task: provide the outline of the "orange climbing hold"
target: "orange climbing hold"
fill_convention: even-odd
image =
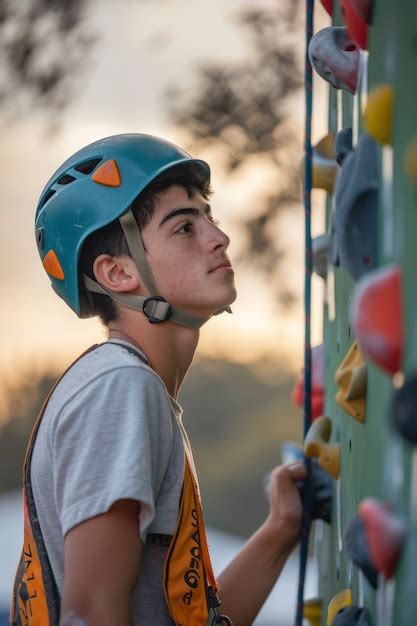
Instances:
[[[96,169],[92,176],[92,180],[97,183],[103,185],[113,187],[118,187],[121,183],[121,179],[119,169],[117,164],[115,160],[111,159],[102,164],[99,168]]]
[[[324,410],[325,378],[325,355],[324,344],[316,346],[312,349],[312,394],[311,398],[312,420],[316,419],[323,414]],[[297,406],[302,407],[304,402],[304,372],[301,372],[296,380],[292,394],[292,401]]]
[[[403,332],[402,274],[399,268],[394,265],[380,269],[371,271],[362,278],[358,284],[356,289],[352,307],[352,321],[355,333],[359,341],[364,354],[372,360],[383,369],[393,375],[401,368],[404,341]]]
[[[64,280],[65,276],[62,267],[54,250],[50,249],[43,259],[43,266],[47,273],[51,276],[60,280]]]

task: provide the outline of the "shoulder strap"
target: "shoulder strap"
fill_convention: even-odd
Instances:
[[[105,344],[97,344],[92,346],[77,358],[64,372],[58,379],[50,390],[33,427],[25,455],[23,470],[24,538],[22,553],[15,577],[10,615],[10,622],[12,626],[59,626],[59,594],[42,535],[35,506],[31,482],[31,462],[37,434],[48,403],[54,390],[65,375],[82,357]]]
[[[172,618],[177,626],[206,626],[210,609],[214,612],[217,624],[232,624],[227,617],[218,615],[217,607],[221,604],[217,596],[219,588],[213,572],[208,547],[198,481],[188,437],[182,424],[180,423],[184,444],[185,456],[183,485],[181,494],[177,526],[165,560],[164,571],[164,590],[167,604]]]

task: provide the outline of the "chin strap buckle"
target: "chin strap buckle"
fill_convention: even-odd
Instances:
[[[162,296],[150,296],[144,300],[142,307],[142,311],[148,319],[150,323],[160,323],[168,320],[171,316],[172,312],[171,307]]]

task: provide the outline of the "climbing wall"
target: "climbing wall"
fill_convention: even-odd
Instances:
[[[327,189],[327,232],[314,242],[314,269],[326,283],[324,309],[325,387],[324,416],[315,420],[306,439],[305,449],[332,477],[332,523],[316,522],[311,540],[319,563],[319,592],[322,611],[306,611],[311,625],[412,626],[417,623],[417,451],[417,267],[417,3],[413,0],[322,0],[332,19],[332,27],[316,33],[310,45],[310,57],[315,71],[314,80],[329,82],[329,137],[315,147],[313,159],[313,186]],[[368,610],[347,609],[348,604]]]

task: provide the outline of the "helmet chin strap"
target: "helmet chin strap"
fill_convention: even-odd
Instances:
[[[181,326],[197,330],[212,317],[199,317],[173,307],[160,296],[150,267],[148,263],[140,230],[131,210],[130,210],[119,218],[132,258],[146,288],[151,295],[148,297],[111,291],[104,288],[88,276],[84,275],[84,285],[88,291],[109,296],[115,301],[127,307],[144,313],[150,323],[160,323],[168,320]],[[226,311],[231,313],[230,307],[226,307],[214,313],[216,315]]]

